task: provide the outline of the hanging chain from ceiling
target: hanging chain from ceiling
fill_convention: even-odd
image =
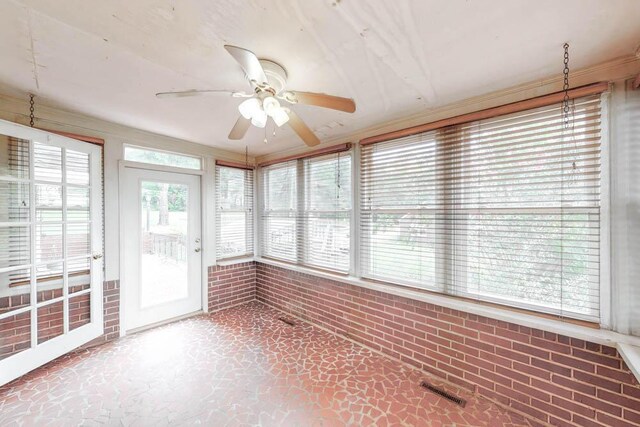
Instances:
[[[36,97],[32,94],[29,94],[30,101],[30,127],[34,127],[34,122],[35,118],[34,113],[35,109],[34,104],[35,106],[34,98]]]
[[[564,93],[563,104],[563,117],[565,129],[569,127],[570,100],[568,92],[569,90],[569,44],[565,42],[564,46],[564,67],[563,72],[564,80],[563,89]]]
[[[577,149],[573,133],[573,128],[575,124],[572,118],[574,106],[572,101],[569,96],[569,46],[566,42],[563,46],[564,50],[564,57],[563,62],[564,66],[563,71],[563,89],[564,95],[562,104],[563,124],[564,131],[569,133],[569,138],[574,141],[574,148]],[[572,170],[574,171],[578,168],[575,159],[572,163]]]

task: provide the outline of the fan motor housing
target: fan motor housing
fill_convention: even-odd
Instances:
[[[264,59],[258,59],[261,65],[267,78],[269,86],[274,90],[276,94],[281,92],[285,88],[287,80],[287,74],[285,69],[280,65],[272,61]]]

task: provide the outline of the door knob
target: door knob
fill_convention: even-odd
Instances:
[[[95,260],[101,259],[104,256],[100,253],[95,253],[97,254],[93,254],[92,257]]]
[[[195,252],[200,252],[201,250],[201,248],[197,248],[196,247]]]

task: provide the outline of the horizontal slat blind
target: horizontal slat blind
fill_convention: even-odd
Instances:
[[[252,170],[217,165],[215,174],[216,184],[216,223],[217,247],[216,256],[218,260],[228,258],[253,255],[253,178],[254,174]]]
[[[304,181],[304,209],[301,218],[304,223],[304,233],[298,234],[298,247],[303,248],[304,259],[303,264],[345,273],[349,271],[350,251],[350,216],[352,203],[351,190],[351,158],[348,153],[344,153],[306,159],[302,160]]]
[[[291,262],[297,262],[297,247],[296,243],[298,199],[297,161],[290,161],[261,168],[262,200],[263,204],[261,217],[262,223],[262,230],[261,249],[262,255]]]
[[[264,204],[262,212],[262,255],[295,263],[345,273],[349,271],[350,263],[350,221],[352,206],[351,181],[351,153],[338,153],[318,157],[306,158],[262,167],[262,186],[264,198]]]
[[[564,126],[561,105],[555,105],[445,128],[399,139],[363,146],[361,182],[361,235],[363,276],[468,297],[595,321],[599,320],[600,180],[600,95],[575,100],[568,128]]]

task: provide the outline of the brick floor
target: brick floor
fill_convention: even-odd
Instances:
[[[359,345],[296,319],[293,327],[281,321],[282,313],[256,301],[209,315],[198,316],[64,356],[14,382],[0,388],[0,425],[145,425],[261,425],[306,426],[349,425],[500,426],[529,426],[524,419],[466,391],[454,388],[427,374],[375,353]],[[468,400],[466,407],[462,408],[420,387],[420,382],[426,379]]]

